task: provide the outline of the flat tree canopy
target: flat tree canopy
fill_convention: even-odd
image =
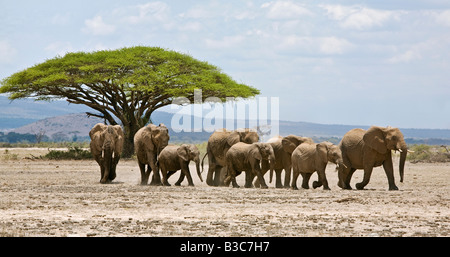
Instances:
[[[68,53],[62,57],[56,57],[14,74],[1,81],[0,93],[9,93],[9,99],[32,98],[39,100],[65,99],[70,103],[87,105],[95,111],[86,114],[103,118],[111,124],[117,124],[116,119],[120,120],[124,129],[125,137],[124,156],[130,156],[133,152],[133,138],[138,129],[147,124],[153,111],[163,106],[169,105],[175,97],[186,97],[193,102],[194,96],[194,89],[201,89],[203,99],[213,96],[223,100],[227,97],[237,97],[248,98],[259,94],[259,90],[250,86],[236,82],[217,67],[206,62],[197,60],[187,54],[183,54],[157,47],[136,46],[114,50]]]

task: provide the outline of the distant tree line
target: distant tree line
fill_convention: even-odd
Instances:
[[[35,134],[28,133],[22,134],[14,132],[4,133],[6,132],[0,132],[0,142],[7,143],[29,143],[52,142],[81,142],[90,141],[89,137],[82,137],[75,135],[68,136],[62,133],[58,133],[54,134],[50,137],[46,135],[41,133]]]

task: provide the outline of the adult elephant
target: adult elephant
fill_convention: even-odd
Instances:
[[[272,147],[274,151],[275,155],[275,162],[273,167],[276,175],[276,188],[282,188],[283,186],[287,188],[290,186],[291,174],[291,155],[295,148],[299,145],[305,143],[314,143],[312,139],[307,137],[302,137],[293,135],[289,135],[285,137],[277,136],[272,138],[267,141]],[[261,168],[263,176],[270,169],[269,164],[267,160],[262,160]],[[282,181],[281,174],[284,169],[285,173],[284,184]],[[257,179],[255,183],[256,188],[260,185]]]
[[[312,174],[317,171],[318,175],[318,181],[313,181],[313,189],[323,185],[323,190],[329,190],[329,188],[325,172],[328,161],[337,164],[337,170],[344,168],[342,154],[340,148],[330,142],[323,142],[318,144],[312,143],[300,144],[294,151],[291,158],[292,162],[293,172],[292,188],[296,190],[297,189],[297,179],[300,173],[303,177],[302,188],[307,189],[309,188],[309,180]]]
[[[91,152],[94,158],[100,167],[101,175],[100,183],[108,183],[115,179],[116,175],[116,167],[120,159],[121,154],[123,149],[124,138],[124,134],[122,128],[118,125],[106,125],[101,123],[97,123],[91,130],[89,134],[91,140],[90,145]]]
[[[252,182],[254,177],[257,177],[262,188],[268,188],[261,171],[260,163],[262,159],[268,160],[271,164],[271,173],[273,170],[273,166],[275,159],[275,155],[272,146],[268,143],[257,143],[249,144],[238,142],[229,149],[226,154],[227,176],[224,183],[228,185],[231,180],[233,187],[237,188],[239,187],[236,181],[236,176],[240,174],[242,171],[246,171],[246,180],[245,187],[248,188],[252,187]]]
[[[231,131],[225,129],[216,131],[209,137],[207,145],[207,152],[203,158],[203,160],[207,154],[208,158],[209,164],[206,182],[208,186],[225,186],[224,181],[226,173],[226,169],[221,169],[226,167],[226,162],[225,157],[227,152],[230,147],[239,142],[243,142],[249,144],[251,144],[259,141],[259,137],[256,131],[246,128],[244,129],[239,129]]]
[[[167,180],[173,174],[177,171],[181,169],[181,173],[179,178],[175,185],[180,186],[184,178],[187,177],[189,186],[194,186],[194,184],[190,173],[189,166],[190,161],[194,161],[196,165],[197,175],[203,183],[203,180],[200,171],[200,153],[198,149],[195,145],[191,144],[183,144],[181,145],[169,145],[164,148],[159,155],[158,160],[162,175],[162,183],[166,186],[170,186]]]
[[[159,154],[168,144],[170,138],[167,127],[162,123],[157,126],[153,124],[150,124],[138,130],[134,137],[134,143],[137,159],[141,174],[141,185],[147,185],[150,173],[153,171],[153,177],[150,185],[161,185],[161,180],[157,163],[157,158]],[[147,165],[147,172],[145,169]]]
[[[400,151],[400,160],[399,164],[400,182],[403,182],[405,162],[408,150],[402,132],[397,128],[372,126],[367,131],[362,129],[352,129],[346,133],[340,143],[340,148],[342,152],[343,160],[346,167],[339,172],[339,179],[338,186],[344,189],[351,189],[350,182],[352,176],[356,169],[364,169],[363,181],[356,184],[356,189],[363,189],[369,182],[373,168],[379,166],[383,165],[388,180],[389,190],[399,190],[394,181],[393,166],[391,150]]]

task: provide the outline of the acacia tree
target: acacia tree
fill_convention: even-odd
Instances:
[[[62,57],[58,56],[14,74],[1,81],[0,93],[9,93],[9,99],[31,98],[42,100],[66,99],[69,103],[86,105],[95,112],[87,112],[87,115],[100,117],[114,125],[119,121],[123,127],[125,136],[124,156],[131,156],[133,152],[133,138],[138,129],[146,125],[150,120],[152,112],[161,107],[171,104],[173,99],[177,97],[186,97],[193,102],[194,96],[194,89],[201,89],[203,100],[208,97],[213,96],[223,100],[227,97],[237,97],[248,98],[259,94],[259,90],[250,86],[236,82],[217,67],[206,62],[197,60],[188,55],[156,47],[139,46],[114,50],[68,53]]]

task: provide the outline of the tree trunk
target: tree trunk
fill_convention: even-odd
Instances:
[[[128,124],[128,126],[123,125],[124,131],[124,144],[122,153],[122,157],[125,158],[130,158],[133,156],[134,152],[134,136],[136,133],[140,128],[137,124]]]

